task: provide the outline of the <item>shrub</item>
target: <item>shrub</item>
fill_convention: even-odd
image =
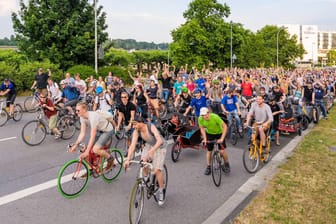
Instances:
[[[94,68],[91,67],[86,65],[76,65],[66,70],[72,75],[70,76],[74,76],[74,74],[79,73],[81,78],[81,79],[85,80],[87,78],[92,75],[96,78],[97,78]]]

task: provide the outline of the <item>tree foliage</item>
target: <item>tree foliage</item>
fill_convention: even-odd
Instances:
[[[61,66],[61,68],[65,69],[73,65],[79,64],[94,65],[94,6],[89,4],[87,0],[50,0],[46,1],[34,0],[30,0],[27,5],[21,0],[20,3],[20,11],[17,13],[12,13],[13,26],[20,51],[24,52],[30,60],[35,60],[40,61],[44,59],[48,59],[52,62]],[[97,11],[98,43],[103,43],[107,38],[107,33],[103,31],[108,27],[105,24],[106,13],[102,12],[102,7],[99,7]]]

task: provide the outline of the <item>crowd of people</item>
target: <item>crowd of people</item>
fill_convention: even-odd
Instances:
[[[90,127],[90,137],[87,149],[81,156],[86,157],[90,150],[106,158],[108,162],[107,170],[113,166],[114,158],[101,148],[112,137],[113,133],[125,128],[132,137],[129,143],[124,166],[128,167],[134,152],[136,143],[141,136],[145,141],[146,146],[141,158],[145,160],[152,158],[156,175],[159,181],[159,204],[163,205],[165,198],[164,185],[161,172],[166,153],[166,146],[161,134],[155,125],[145,125],[153,121],[152,116],[156,117],[156,122],[160,122],[159,104],[162,98],[166,109],[174,108],[175,113],[185,117],[194,117],[202,138],[207,147],[205,176],[211,174],[210,163],[214,143],[208,142],[215,140],[222,145],[220,151],[224,161],[222,169],[226,173],[230,172],[230,165],[225,140],[232,117],[236,119],[240,132],[253,121],[253,125],[258,125],[258,134],[264,146],[269,128],[273,130],[276,145],[280,145],[278,125],[280,119],[288,105],[295,105],[296,113],[308,113],[311,108],[306,106],[310,104],[319,107],[324,119],[328,119],[327,113],[334,100],[336,81],[336,69],[303,69],[285,70],[281,68],[277,69],[205,69],[199,70],[194,67],[188,69],[188,65],[177,68],[164,64],[161,68],[159,64],[154,67],[152,72],[145,75],[140,72],[135,75],[130,72],[133,83],[127,88],[119,77],[111,72],[105,77],[99,76],[97,80],[93,75],[85,80],[81,79],[81,75],[77,73],[72,77],[70,73],[66,73],[64,78],[59,84],[54,81],[50,70],[46,73],[40,68],[31,87],[36,89],[40,93],[41,105],[49,121],[50,129],[55,133],[55,138],[59,138],[60,134],[55,125],[56,105],[68,109],[69,114],[80,117],[81,125],[81,130],[73,149],[83,140],[88,127]],[[17,90],[13,81],[6,78],[0,87],[0,95],[7,95],[7,103],[11,116],[13,113],[13,107]],[[226,115],[228,123],[224,122],[222,118],[217,115],[222,113]],[[154,113],[149,115],[151,107]]]

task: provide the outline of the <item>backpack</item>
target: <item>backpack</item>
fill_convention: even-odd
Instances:
[[[109,93],[104,93],[104,100],[105,100],[107,104],[111,106],[111,108],[112,110],[112,106],[107,99],[106,94],[107,94]],[[98,101],[97,108],[100,108],[100,102],[101,100],[99,96],[96,97],[98,97]],[[110,99],[112,99],[111,96]]]

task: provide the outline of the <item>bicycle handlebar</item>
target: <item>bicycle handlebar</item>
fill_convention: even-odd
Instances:
[[[80,151],[82,153],[85,151],[86,147],[85,143],[81,143],[77,145],[77,149],[76,152],[77,150]],[[73,147],[75,144],[76,143],[71,143],[67,145],[67,151],[69,151],[69,149]]]
[[[143,167],[146,167],[147,166],[151,169],[153,169],[153,164],[150,162],[146,162],[142,160],[137,161],[139,160],[130,160],[129,163],[131,164],[133,163],[138,164]]]

